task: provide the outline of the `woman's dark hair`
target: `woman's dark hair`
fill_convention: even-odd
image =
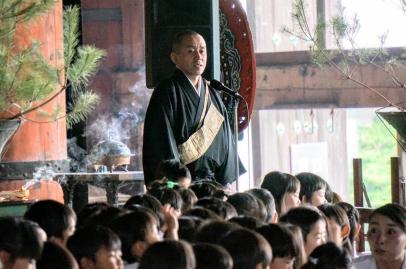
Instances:
[[[404,232],[406,232],[406,209],[403,207],[397,204],[390,203],[380,207],[374,210],[373,211],[369,217],[369,222],[371,221],[374,216],[379,215],[386,217],[392,221]]]
[[[228,222],[222,221],[218,220],[220,221],[208,221],[202,224],[198,229],[195,235],[195,242],[201,242],[217,244],[220,238],[226,234],[234,230],[241,228],[241,226],[235,223]]]
[[[297,242],[291,230],[285,226],[280,224],[270,224],[259,227],[256,231],[260,234],[268,241],[272,248],[273,259],[278,258],[276,257],[283,258],[296,258],[300,253],[300,242]],[[297,269],[300,267],[296,265],[293,269]]]
[[[252,194],[254,196],[258,199],[261,200],[265,207],[266,211],[266,217],[264,221],[268,223],[271,222],[273,217],[276,212],[276,207],[275,200],[271,192],[268,190],[264,188],[256,188],[248,190],[248,193]]]
[[[195,254],[196,260],[196,269],[233,269],[233,261],[231,256],[226,249],[220,246],[215,244],[205,243],[198,243],[193,245],[193,249]]]
[[[0,217],[0,249],[10,254],[10,259],[14,260],[17,258],[21,258],[38,259],[41,255],[42,250],[43,246],[43,242],[39,233],[39,225],[31,221],[18,218],[10,217]]]
[[[68,239],[67,246],[78,262],[84,257],[90,259],[95,260],[95,255],[98,250],[104,247],[108,250],[117,250],[121,249],[121,242],[119,238],[113,231],[108,228],[104,226],[96,225],[92,225],[77,229],[73,235]]]
[[[299,226],[301,229],[304,242],[305,244],[307,241],[307,236],[310,232],[313,226],[317,221],[321,220],[325,221],[324,217],[314,208],[301,206],[302,207],[292,208],[285,214],[280,217],[279,222],[283,222],[293,224]]]
[[[319,176],[315,174],[308,172],[304,172],[297,174],[296,177],[300,182],[300,197],[301,201],[304,195],[308,201],[310,201],[313,193],[321,189],[325,189],[326,191],[330,188],[325,180]]]
[[[147,249],[143,255],[139,267],[141,269],[192,269],[196,268],[196,264],[195,257],[193,250],[190,244],[186,242],[181,240],[177,241],[173,240],[167,240],[159,242],[153,244],[149,247]]]
[[[274,171],[267,174],[262,181],[261,188],[265,189],[271,192],[274,198],[277,212],[280,214],[284,213],[283,205],[284,198],[287,193],[293,193],[297,192],[300,188],[300,184],[299,180],[295,177],[289,174],[276,171]]]
[[[355,240],[355,233],[360,220],[360,216],[358,210],[352,205],[348,203],[344,202],[340,202],[335,205],[337,205],[344,209],[344,210],[346,213],[349,221],[350,229],[349,239],[351,243],[351,245],[353,245]]]
[[[79,266],[73,254],[60,244],[52,241],[45,242],[41,257],[37,260],[36,265],[36,269],[48,269],[52,268],[65,269],[79,269]]]
[[[352,262],[350,254],[342,248],[337,246],[334,242],[329,242],[319,246],[313,250],[308,259],[308,262],[301,269],[347,269],[352,268]]]
[[[234,207],[234,206],[229,203],[229,202],[221,200],[221,199],[213,197],[206,197],[201,199],[196,202],[196,206],[200,206],[207,209],[211,210],[217,214],[219,216],[225,220],[227,220],[232,217],[237,216],[237,212]]]
[[[73,210],[69,207],[63,204],[53,200],[42,200],[32,204],[24,214],[24,218],[38,223],[40,227],[44,230],[49,238],[54,237],[58,238],[63,239],[63,234],[69,227],[71,219],[76,225],[76,215]]]
[[[235,269],[247,269],[256,268],[256,264],[262,264],[262,267],[265,268],[269,265],[272,259],[272,252],[271,248],[269,244],[263,236],[253,231],[246,229],[242,228],[230,232],[221,238],[218,244],[222,246],[230,253],[233,259]]]
[[[122,245],[122,250],[123,258],[126,262],[131,263],[135,262],[137,258],[133,256],[132,251],[132,247],[135,242],[140,241],[144,241],[148,233],[152,231],[154,225],[158,226],[159,224],[157,217],[153,215],[153,213],[144,208],[144,210],[136,211],[123,215],[117,218],[111,222],[110,227],[119,237],[121,241]]]

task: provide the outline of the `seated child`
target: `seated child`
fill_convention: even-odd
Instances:
[[[190,244],[186,242],[181,240],[177,241],[173,240],[164,240],[166,241],[157,242],[152,245],[147,249],[142,257],[140,264],[139,269],[195,269],[196,265],[195,256],[192,248]]]
[[[352,262],[350,254],[345,250],[337,246],[334,242],[329,242],[319,246],[310,254],[308,261],[301,269],[348,269],[352,268]]]
[[[265,189],[271,192],[275,200],[276,210],[279,216],[287,212],[291,208],[298,207],[300,204],[299,194],[301,187],[299,180],[295,177],[289,174],[275,171],[269,173],[265,176],[261,185],[261,188]]]
[[[258,199],[261,200],[265,207],[266,211],[266,217],[263,222],[270,223],[276,223],[277,221],[278,215],[276,211],[275,199],[274,198],[272,194],[269,190],[262,188],[254,188],[247,191],[254,196]]]
[[[180,162],[174,159],[166,160],[161,162],[158,166],[155,178],[162,183],[169,181],[175,183],[178,187],[188,188],[191,183],[191,174],[187,166]]]
[[[106,227],[102,226],[89,226],[77,229],[75,233],[68,239],[67,246],[75,258],[79,265],[80,269],[123,269],[123,261],[121,257],[121,244],[120,240],[116,234]]]
[[[303,204],[308,204],[312,205],[316,207],[327,202],[326,193],[330,188],[327,182],[319,176],[315,174],[308,172],[303,172],[296,175],[300,182],[300,192],[299,196]]]
[[[233,261],[231,256],[226,249],[218,245],[206,243],[197,243],[193,245],[194,252],[196,259],[196,269],[233,269]]]
[[[52,241],[46,241],[40,259],[38,259],[36,265],[36,269],[50,269],[54,268],[63,269],[79,269],[79,265],[73,255],[63,246],[59,243]]]
[[[313,250],[318,246],[326,243],[327,239],[327,224],[323,216],[319,212],[316,208],[310,207],[297,207],[290,210],[279,219],[279,221],[284,223],[288,223],[299,226],[302,232],[304,247],[307,258]]]
[[[40,227],[46,232],[48,239],[56,240],[63,245],[66,245],[66,241],[73,233],[75,229],[76,221],[76,215],[74,211],[69,207],[56,201],[52,200],[41,200],[31,205],[24,215],[25,219],[33,221],[39,224]]]
[[[329,241],[336,243],[336,245],[344,248],[350,253],[352,253],[352,246],[349,240],[350,227],[348,218],[345,211],[340,206],[333,204],[322,204],[318,208],[325,216],[327,220],[328,232]]]
[[[259,234],[262,234],[272,247],[272,254],[273,258],[270,264],[270,269],[299,269],[300,265],[295,262],[297,258],[300,254],[301,242],[297,241],[295,237],[289,228],[282,224],[269,224],[261,227],[256,230]]]
[[[228,233],[220,239],[219,244],[225,248],[230,254],[233,259],[234,265],[234,269],[267,269],[272,259],[272,252],[271,247],[263,236],[253,231],[244,228],[232,231]]]
[[[35,268],[35,260],[40,258],[44,243],[39,232],[40,227],[36,223],[26,220],[10,217],[1,217],[0,222],[0,268],[7,269],[28,269]]]

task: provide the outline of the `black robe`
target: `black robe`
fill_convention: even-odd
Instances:
[[[150,100],[146,114],[143,139],[143,160],[144,178],[147,185],[155,179],[156,168],[161,160],[172,159],[180,160],[177,146],[185,142],[197,129],[200,116],[203,111],[204,92],[201,93],[199,97],[195,89],[183,72],[177,69],[171,78],[160,83],[153,93]],[[230,125],[225,107],[218,93],[209,87],[211,105],[215,105],[224,118],[221,128],[208,149],[199,159],[187,165],[192,175],[192,179],[201,178],[207,178],[215,180],[223,185],[235,181],[237,177],[236,168],[236,160],[237,156],[230,129]]]

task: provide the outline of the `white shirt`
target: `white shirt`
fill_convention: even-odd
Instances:
[[[373,257],[371,253],[366,253],[368,254],[363,254],[357,257],[353,260],[353,267],[356,269],[378,269],[378,268]],[[404,261],[401,268],[402,269],[406,269],[406,264]]]

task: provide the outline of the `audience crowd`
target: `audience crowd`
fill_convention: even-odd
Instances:
[[[51,200],[38,201],[30,206],[23,218],[11,217],[0,218],[0,268],[7,269],[47,268],[70,269],[228,269],[322,269],[326,268],[339,269],[353,268],[406,269],[405,257],[406,241],[406,208],[396,204],[387,204],[372,211],[368,221],[367,238],[370,248],[367,253],[357,253],[355,248],[360,228],[360,217],[355,207],[339,199],[326,181],[317,175],[308,172],[295,175],[274,171],[265,176],[260,187],[243,192],[232,193],[212,180],[191,181],[187,167],[173,160],[168,160],[161,164],[156,174],[157,180],[148,185],[146,193],[133,196],[122,206],[116,207],[103,203],[89,204],[77,214],[67,206]]]

